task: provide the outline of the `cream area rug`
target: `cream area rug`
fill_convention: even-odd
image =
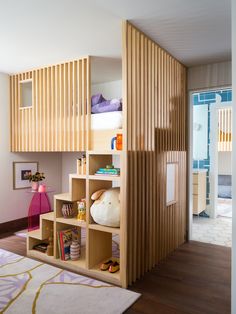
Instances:
[[[136,293],[99,281],[51,266],[47,264],[0,249],[0,313],[25,314],[33,313],[37,314],[70,313],[78,313],[85,314],[90,313],[115,314],[122,313],[134,303],[141,295]]]

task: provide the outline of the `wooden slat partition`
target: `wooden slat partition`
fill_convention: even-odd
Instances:
[[[186,72],[185,67],[140,31],[128,22],[124,22],[123,27],[123,80],[124,87],[123,91],[124,103],[124,150],[127,172],[123,190],[127,213],[127,263],[128,285],[132,283],[143,275],[185,241],[186,231],[187,147],[187,129]],[[167,163],[175,163],[177,167],[177,175],[176,179],[177,189],[176,202],[166,206],[166,175]]]
[[[90,103],[90,61],[89,56],[78,60],[34,70],[24,73],[13,75],[10,78],[11,123],[11,151],[16,152],[33,152],[39,151],[43,152],[64,151],[86,151],[86,137],[89,131],[88,126],[89,117],[86,117]],[[32,80],[32,107],[20,107],[20,82],[25,80]]]
[[[223,108],[219,109],[218,114],[218,130],[219,134],[218,139],[218,151],[232,151],[232,108],[228,108],[227,106],[227,108]]]

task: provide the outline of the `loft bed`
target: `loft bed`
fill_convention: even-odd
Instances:
[[[54,196],[54,212],[40,217],[41,229],[28,233],[27,246],[27,255],[93,277],[126,287],[140,278],[185,241],[186,229],[186,172],[187,166],[186,119],[187,115],[186,86],[186,68],[149,38],[128,22],[123,22],[123,39],[122,68],[120,59],[85,57],[69,62],[10,76],[11,128],[11,152],[76,152],[86,154],[87,165],[85,174],[74,173],[69,175],[69,192]],[[107,227],[94,223],[90,214],[92,204],[91,195],[98,190],[115,186],[120,187],[120,228]],[[57,242],[57,232],[65,230],[71,226],[86,230],[86,239],[82,249],[80,261],[60,261]],[[106,99],[123,98],[123,111],[113,113],[105,113],[91,114],[90,98],[98,93],[102,93]],[[74,208],[79,199],[86,197],[86,222],[82,223],[74,218],[63,218],[61,210],[64,202],[72,202]],[[99,264],[112,256],[112,240],[115,234],[119,239],[119,253],[120,271],[114,274],[99,271]],[[93,172],[113,162],[114,158],[118,159],[120,166],[120,176],[114,177],[95,176]],[[40,252],[36,252],[33,247],[49,237],[53,229],[54,247],[53,256],[48,256]],[[119,133],[123,133],[123,151],[111,150],[111,139]],[[23,93],[23,85],[27,84],[27,93]],[[168,191],[172,191],[170,200],[167,196]],[[167,185],[171,185],[172,189],[167,189]],[[32,92],[28,100],[30,88]]]
[[[65,63],[10,76],[11,100],[11,152],[33,152],[37,151],[42,152],[65,151],[86,151],[90,135],[91,137],[91,149],[102,148],[100,144],[96,147],[96,141],[102,137],[107,140],[104,146],[106,150],[110,150],[110,142],[116,133],[122,129],[122,111],[115,111],[116,107],[108,109],[111,112],[103,112],[105,107],[97,108],[94,114],[91,105],[91,95],[102,94],[107,99],[116,99],[120,101],[122,97],[121,63],[121,59],[115,59],[91,57],[86,57],[81,59]],[[114,68],[113,73],[109,68]],[[26,87],[27,92],[24,92],[24,87]]]

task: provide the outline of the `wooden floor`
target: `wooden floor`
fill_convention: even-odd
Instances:
[[[129,289],[139,292],[143,295],[126,313],[131,314],[149,313],[162,314],[230,314],[230,259],[231,251],[229,248],[196,242],[192,241],[183,245],[177,250],[164,262],[158,267],[151,272],[147,273],[144,278],[140,280]],[[26,255],[26,239],[9,235],[0,238],[0,248],[2,248],[22,255]]]

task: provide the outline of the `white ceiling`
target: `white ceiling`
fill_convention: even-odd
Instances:
[[[0,0],[0,72],[12,73],[78,58],[79,56],[90,55],[118,58],[121,56],[121,19],[128,19],[146,33],[174,56],[187,66],[229,60],[231,56],[231,0],[225,0],[19,0]]]

